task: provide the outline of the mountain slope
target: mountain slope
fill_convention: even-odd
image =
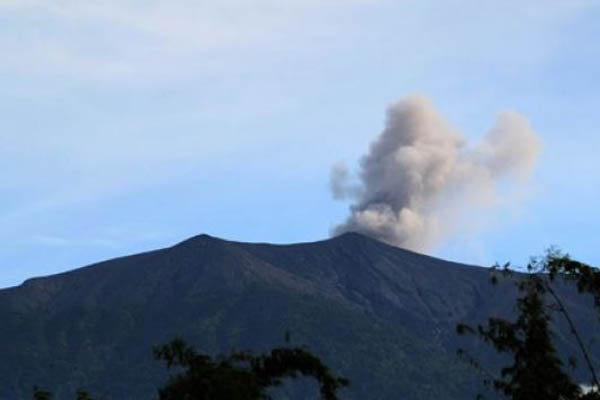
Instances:
[[[293,344],[308,346],[337,372],[348,377],[353,384],[342,396],[350,399],[463,399],[473,395],[477,380],[468,368],[455,359],[457,340],[454,330],[456,323],[478,321],[490,315],[510,315],[515,293],[511,285],[491,286],[486,269],[447,262],[386,245],[352,232],[327,241],[289,245],[238,243],[200,235],[169,248],[108,261],[53,276],[28,280],[21,286],[0,291],[0,399],[28,398],[31,386],[35,384],[54,390],[60,398],[68,398],[80,386],[111,399],[134,399],[151,398],[166,376],[163,366],[151,360],[151,347],[181,335],[202,350],[215,354],[229,351],[234,348],[260,351],[281,344],[285,331],[292,332]],[[581,299],[565,288],[565,293],[578,321],[586,323],[591,320]],[[561,347],[572,346],[565,339]]]

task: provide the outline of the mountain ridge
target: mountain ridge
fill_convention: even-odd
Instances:
[[[396,249],[410,255],[422,258],[428,258],[439,262],[439,261],[462,268],[486,268],[486,267],[470,264],[466,264],[455,261],[445,260],[437,257],[419,253],[403,248],[390,245],[356,232],[346,232],[335,237],[313,241],[286,243],[250,242],[226,239],[204,233],[192,236],[177,243],[171,246],[148,250],[133,254],[109,258],[105,260],[95,262],[66,271],[45,275],[28,278],[18,285],[8,287],[4,288],[0,288],[0,291],[13,289],[30,283],[39,280],[51,277],[57,277],[65,274],[69,274],[83,269],[94,268],[109,262],[157,253],[191,245],[206,244],[211,242],[246,247],[260,247],[264,246],[272,248],[293,248],[305,246],[315,246],[342,241],[358,241]]]
[[[26,280],[22,285],[0,291],[0,376],[6,376],[10,383],[0,382],[0,398],[26,398],[31,385],[37,384],[55,391],[59,397],[68,399],[78,387],[85,387],[94,393],[118,400],[148,398],[165,377],[165,371],[151,359],[150,347],[182,335],[202,351],[217,355],[237,347],[259,351],[282,344],[283,333],[291,330],[295,343],[308,347],[324,359],[334,370],[347,376],[354,384],[341,396],[348,399],[373,398],[432,399],[436,398],[461,399],[474,392],[478,380],[455,358],[455,349],[460,343],[454,332],[457,322],[475,323],[491,315],[510,315],[516,292],[509,282],[492,288],[488,269],[441,260],[388,245],[356,233],[348,233],[335,238],[313,242],[279,245],[230,241],[206,235],[197,235],[166,248],[108,260],[59,274]],[[587,321],[579,297],[570,295],[568,305],[576,307],[578,322]]]

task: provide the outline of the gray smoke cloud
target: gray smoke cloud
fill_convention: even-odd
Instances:
[[[449,124],[426,97],[413,95],[388,107],[385,129],[370,146],[368,153],[361,158],[357,176],[353,181],[351,172],[343,165],[333,166],[331,173],[331,190],[335,199],[351,199],[350,214],[347,220],[332,230],[333,236],[350,231],[363,233],[391,244],[419,251],[430,249],[465,227],[476,225],[482,209],[486,214],[505,204],[515,190],[529,178],[535,166],[541,147],[541,142],[524,116],[512,111],[499,113],[496,123],[478,145],[468,146],[463,135]]]

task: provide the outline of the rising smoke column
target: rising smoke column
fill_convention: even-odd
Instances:
[[[357,183],[351,183],[351,173],[341,164],[331,170],[331,189],[335,199],[351,199],[350,214],[346,221],[333,229],[333,236],[350,231],[363,233],[391,244],[420,251],[429,249],[457,231],[459,225],[467,226],[477,214],[476,209],[489,211],[503,203],[510,190],[522,184],[530,175],[536,162],[542,144],[525,118],[516,112],[504,112],[499,115],[494,126],[477,146],[467,146],[462,134],[452,127],[435,109],[429,99],[415,94],[388,107],[385,129],[371,145],[368,152],[360,161]]]

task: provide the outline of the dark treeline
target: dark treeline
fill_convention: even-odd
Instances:
[[[158,389],[158,400],[249,400],[268,399],[267,389],[281,385],[286,378],[294,379],[299,376],[311,377],[318,382],[321,400],[338,400],[338,390],[349,385],[348,380],[342,377],[335,376],[321,360],[306,349],[295,347],[277,347],[266,353],[258,355],[245,351],[234,352],[225,358],[217,359],[205,354],[199,353],[182,339],[176,339],[172,342],[153,348],[155,359],[164,361],[167,368],[176,372],[170,376],[166,384]],[[34,400],[52,400],[52,392],[34,386],[33,395]],[[79,390],[76,394],[75,400],[102,400],[94,398],[84,390]],[[286,333],[286,339],[290,336]]]

